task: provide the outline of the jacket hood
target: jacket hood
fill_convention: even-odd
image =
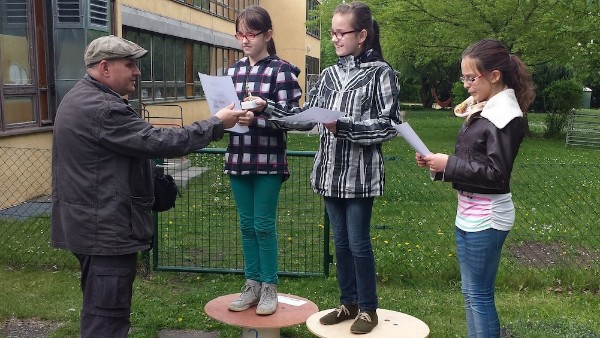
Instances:
[[[268,56],[258,61],[255,65],[255,66],[263,63],[267,63],[272,61],[275,60],[288,64],[290,67],[295,76],[299,75],[301,71],[298,67],[291,63],[285,60],[280,58],[276,55],[268,55]],[[249,59],[247,56],[240,59],[240,62],[244,63],[244,64],[249,66],[250,64]]]
[[[351,55],[343,56],[338,59],[337,64],[340,68],[363,68],[368,67],[386,65],[390,66],[383,58],[379,53],[372,49],[369,49],[357,56]]]

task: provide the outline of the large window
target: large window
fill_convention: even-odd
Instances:
[[[316,83],[320,74],[319,59],[310,56],[306,56],[306,70],[305,75],[306,73],[305,93],[308,93],[310,90]]]
[[[238,14],[246,7],[253,5],[259,5],[259,0],[173,0],[171,1],[179,2],[198,9],[212,14],[219,17],[224,18],[230,21],[234,21]]]
[[[201,89],[198,72],[213,75],[223,75],[225,69],[243,55],[241,51],[227,48],[223,48],[196,41],[165,35],[128,27],[123,28],[124,37],[137,43],[149,51],[147,56],[140,59],[141,81],[139,92],[132,94],[129,98],[134,105],[140,100],[145,103],[170,102],[190,99],[203,98],[204,94]]]
[[[319,0],[306,0],[306,12],[307,32],[308,34],[317,38],[320,38],[321,34],[320,29],[320,22],[318,10]]]
[[[35,128],[52,123],[48,85],[47,57],[46,55],[47,41],[45,21],[45,0],[0,0],[0,65],[0,135],[10,131],[17,132],[26,128]]]

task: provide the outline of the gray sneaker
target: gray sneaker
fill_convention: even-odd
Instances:
[[[278,303],[277,294],[277,286],[274,284],[269,284],[263,282],[260,296],[260,300],[257,307],[256,312],[259,315],[268,315],[272,314],[276,311]]]
[[[261,284],[258,282],[253,280],[247,279],[245,285],[243,286],[241,295],[235,300],[228,305],[229,310],[238,312],[243,311],[249,308],[254,305],[258,304],[259,300],[261,297]]]

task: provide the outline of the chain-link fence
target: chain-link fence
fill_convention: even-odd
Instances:
[[[567,269],[582,271],[598,270],[600,239],[600,165],[519,162],[514,166],[512,192],[518,218],[505,246],[500,273],[510,274],[533,270]],[[450,184],[430,181],[426,172],[407,159],[386,155],[386,193],[375,200],[371,231],[379,276],[384,279],[399,275],[408,279],[423,279],[432,275],[457,277],[453,224],[456,208],[456,194]],[[175,209],[157,215],[156,249],[152,253],[154,268],[181,271],[242,272],[243,264],[237,215],[227,176],[222,173],[223,150],[208,149],[188,156],[189,168],[181,167],[173,174],[180,183],[183,197],[179,198]],[[50,150],[0,148],[0,248],[0,263],[12,265],[35,265],[76,266],[70,254],[49,248],[50,176]],[[312,153],[299,152],[289,155],[292,176],[283,185],[278,209],[279,261],[282,274],[327,274],[331,239],[325,226],[322,199],[313,193],[308,181],[312,163]]]
[[[52,249],[49,244],[50,237],[51,187],[51,150],[40,149],[0,147],[0,249],[0,263],[8,265],[23,266],[35,265],[40,266],[63,266],[67,265],[76,266],[74,257],[66,252]]]

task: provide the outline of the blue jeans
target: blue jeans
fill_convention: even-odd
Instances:
[[[276,225],[276,214],[279,194],[283,179],[282,175],[230,175],[232,191],[236,202],[240,223],[245,270],[245,277],[252,280],[273,284],[278,284],[278,249]]]
[[[461,289],[463,294],[466,311],[468,338],[498,338],[500,334],[500,323],[495,304],[494,296],[495,280],[499,265],[502,247],[509,232],[492,229],[477,232],[466,232],[456,227],[455,233],[458,257],[461,275]]]
[[[378,307],[378,301],[376,287],[376,278],[374,254],[372,249],[370,233],[370,222],[374,198],[341,198],[323,197],[332,229],[336,255],[338,284],[341,292],[340,300],[341,304],[356,304],[361,311],[375,311]]]

